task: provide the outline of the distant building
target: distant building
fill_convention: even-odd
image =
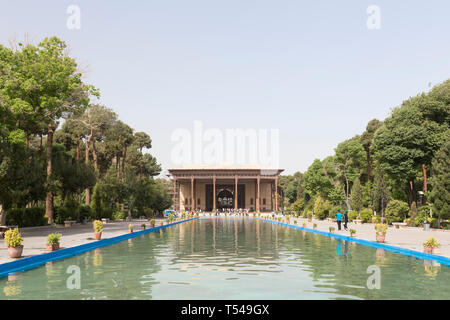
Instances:
[[[173,209],[179,211],[200,209],[204,211],[214,211],[217,209],[246,209],[263,212],[268,211],[278,210],[278,196],[276,190],[279,175],[285,170],[281,169],[272,169],[259,166],[191,166],[168,170],[173,183],[173,191],[172,193],[174,202]]]

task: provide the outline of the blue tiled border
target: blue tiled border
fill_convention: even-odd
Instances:
[[[436,255],[398,247],[381,243],[374,242],[333,233],[300,227],[301,226],[292,225],[276,221],[261,218],[257,218],[264,221],[305,231],[339,239],[353,242],[367,246],[383,249],[396,253],[414,257],[419,259],[435,261],[445,265],[450,266],[450,258],[443,256]]]
[[[93,241],[89,243],[52,252],[21,259],[16,261],[5,263],[0,265],[0,278],[8,276],[9,273],[23,272],[44,265],[48,262],[57,261],[87,252],[99,248],[111,245],[125,240],[134,238],[153,232],[173,226],[177,224],[182,223],[196,219],[195,217],[187,220],[179,221],[169,224],[122,235],[115,237],[97,241]]]

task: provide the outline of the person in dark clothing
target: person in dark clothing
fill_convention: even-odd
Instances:
[[[348,230],[348,229],[347,225],[349,220],[348,219],[348,214],[346,211],[344,214],[344,221],[343,219],[344,223],[344,229],[347,230]]]

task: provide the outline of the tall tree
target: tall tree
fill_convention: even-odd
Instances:
[[[53,136],[57,126],[57,121],[63,116],[81,111],[89,103],[89,94],[99,94],[92,86],[85,85],[81,80],[81,74],[77,69],[76,61],[66,54],[66,44],[56,37],[45,38],[45,39],[36,46],[29,44],[21,47],[14,54],[15,58],[11,60],[11,66],[8,73],[5,85],[7,89],[5,93],[22,108],[26,109],[26,113],[30,114],[30,118],[37,122],[45,122],[47,126],[47,145],[46,149],[47,169],[47,182],[48,190],[46,200],[46,214],[51,224],[54,216],[52,184],[52,152]]]
[[[368,124],[365,131],[361,136],[360,141],[363,146],[366,153],[367,165],[367,181],[370,181],[371,179],[372,157],[373,153],[371,149],[372,144],[375,133],[381,126],[382,122],[376,119],[372,119]]]

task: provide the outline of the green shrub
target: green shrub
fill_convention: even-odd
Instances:
[[[95,220],[93,224],[93,225],[95,232],[102,232],[103,230],[103,225],[102,221],[98,220]]]
[[[32,208],[27,208],[13,209],[9,210],[6,217],[6,225],[16,225],[20,227],[27,227],[44,226],[48,224],[48,219],[45,215],[45,208],[39,207],[30,207]]]
[[[429,218],[430,216],[430,206],[428,205],[424,205],[418,209],[417,215],[415,219],[415,223],[418,225],[422,226],[424,224],[425,220]]]
[[[429,237],[423,245],[429,247],[436,248],[440,247],[440,245],[434,237]]]
[[[348,214],[349,221],[352,221],[358,219],[358,215],[359,216],[357,212],[355,211],[350,211]]]
[[[91,220],[92,218],[92,216],[91,207],[87,205],[80,205],[78,208],[78,217],[77,221],[79,222],[83,222],[85,220],[83,219]]]
[[[398,200],[391,200],[388,204],[386,208],[386,215],[385,215],[389,223],[396,222],[402,222],[406,219],[408,214],[410,210],[409,206],[406,202]]]
[[[47,236],[47,243],[50,244],[55,244],[59,243],[62,236],[61,234],[57,233],[52,233]]]
[[[122,212],[118,211],[115,211],[112,215],[112,219],[115,220],[117,220],[126,219],[126,215]]]
[[[373,211],[370,209],[363,209],[360,213],[359,215],[363,221],[364,222],[371,222],[372,220],[373,215]]]
[[[55,207],[54,210],[54,222],[59,225],[65,224],[63,222],[71,219],[68,217],[68,211],[66,207]]]
[[[386,224],[376,224],[375,226],[376,234],[379,235],[385,235],[387,231],[388,227],[388,225]]]
[[[5,241],[7,246],[16,248],[21,246],[23,239],[20,233],[19,232],[18,228],[14,229],[10,229],[5,232]]]

